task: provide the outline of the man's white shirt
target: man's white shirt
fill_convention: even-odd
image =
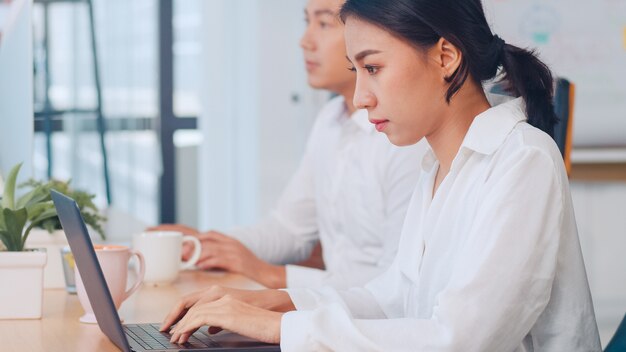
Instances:
[[[304,157],[272,213],[261,223],[232,230],[227,234],[238,239],[262,259],[277,264],[293,263],[306,259],[317,242],[322,242],[325,271],[292,265],[287,265],[287,287],[319,287],[325,285],[345,288],[365,283],[388,267],[395,256],[402,226],[412,191],[419,177],[420,161],[426,149],[425,143],[403,148],[392,145],[384,134],[378,133],[368,120],[366,110],[359,110],[349,116],[343,97],[337,97],[328,102],[318,115],[308,141]]]

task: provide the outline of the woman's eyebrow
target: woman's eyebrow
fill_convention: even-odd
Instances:
[[[381,53],[381,51],[372,49],[366,49],[368,50],[364,50],[355,55],[355,59],[356,61],[360,61],[364,59],[366,57],[372,55]]]

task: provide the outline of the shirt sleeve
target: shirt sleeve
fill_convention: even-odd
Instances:
[[[398,316],[402,316],[403,297],[408,290],[408,285],[403,280],[396,260],[391,267],[386,270],[386,272],[372,280],[364,287],[353,287],[349,289],[339,290],[335,287],[327,286],[319,288],[292,288],[284,289],[289,295],[294,305],[298,311],[307,310],[313,310],[324,306],[330,304],[339,302],[352,317],[366,319],[384,318]],[[386,294],[384,297],[375,298],[372,292],[380,291],[390,287],[395,287],[394,291]],[[386,311],[383,311],[381,303],[385,306]]]
[[[439,294],[430,317],[388,316],[398,314],[407,300],[420,301],[403,291],[401,297],[389,298],[409,280],[407,276],[399,287],[374,284],[367,287],[382,310],[386,312],[387,319],[358,319],[351,314],[345,303],[325,304],[314,310],[290,312],[284,315],[281,328],[281,347],[283,351],[343,350],[350,351],[457,351],[511,351],[519,347],[549,301],[556,269],[563,209],[563,191],[553,159],[540,149],[527,148],[506,159],[484,185],[485,194],[467,234],[460,260],[448,284]],[[390,271],[398,275],[404,274],[399,270]]]
[[[269,216],[259,223],[251,226],[236,228],[228,232],[228,235],[237,239],[256,254],[262,260],[276,264],[285,264],[304,260],[309,256],[318,239],[317,216],[315,198],[315,190],[312,159],[307,150],[297,170],[279,199],[278,204]]]

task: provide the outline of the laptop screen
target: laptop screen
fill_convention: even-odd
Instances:
[[[131,350],[124,333],[123,328],[100,266],[85,224],[75,201],[53,190],[51,193],[60,221],[65,232],[79,272],[99,326],[102,331],[117,347],[126,352]]]

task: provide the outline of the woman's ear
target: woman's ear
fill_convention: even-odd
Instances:
[[[462,52],[454,45],[446,39],[442,37],[439,40],[431,50],[431,55],[436,61],[441,70],[442,78],[446,80],[453,76],[460,66],[462,59]]]

